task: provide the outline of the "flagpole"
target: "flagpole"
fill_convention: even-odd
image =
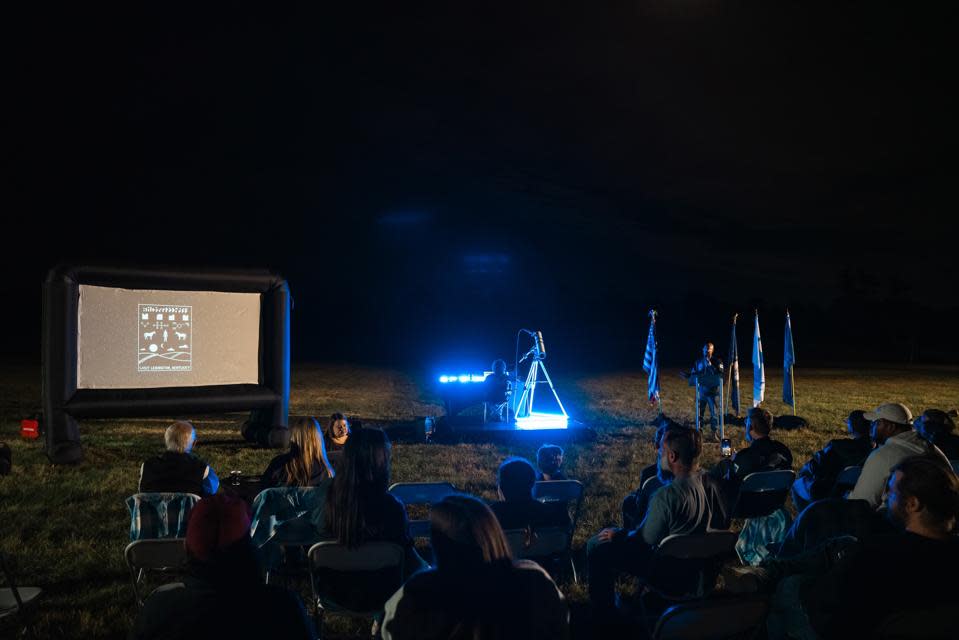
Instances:
[[[727,365],[726,387],[725,400],[726,400],[725,405],[728,406],[731,398],[731,394],[732,366],[733,362],[728,362]],[[738,313],[734,313],[732,321],[732,326],[735,327],[738,319]],[[738,347],[737,349],[737,357],[738,355]],[[737,410],[737,418],[739,417]]]
[[[657,389],[657,401],[658,417],[663,416],[662,399],[662,394],[661,389]],[[649,310],[649,315],[652,324],[655,328],[657,312],[655,308]],[[658,343],[655,346],[656,351],[657,369],[656,368],[657,376],[657,384],[659,375],[658,366]]]

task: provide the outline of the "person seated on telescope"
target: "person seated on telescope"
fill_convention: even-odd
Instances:
[[[686,380],[692,376],[697,376],[697,384],[699,395],[698,413],[700,425],[704,423],[706,406],[710,409],[710,425],[714,438],[716,434],[718,423],[716,402],[719,398],[719,384],[711,384],[709,378],[722,374],[724,370],[722,360],[714,355],[714,344],[708,341],[703,348],[703,357],[697,360],[689,372],[680,372]]]
[[[566,503],[561,502],[541,503],[533,498],[532,492],[536,479],[536,470],[525,458],[512,457],[506,459],[500,466],[498,472],[498,492],[501,500],[490,505],[504,530],[519,529],[530,529],[534,531],[539,527],[569,526],[570,521]]]
[[[865,419],[863,410],[854,410],[849,414],[846,423],[850,438],[846,438],[830,440],[824,448],[816,452],[798,473],[792,488],[793,501],[798,511],[802,511],[810,502],[830,497],[839,474],[848,466],[861,466],[874,447],[870,437],[870,423]]]
[[[142,464],[139,485],[139,492],[174,493],[191,493],[203,496],[216,494],[219,486],[219,480],[213,469],[203,460],[191,453],[196,441],[196,432],[194,426],[188,421],[182,420],[175,422],[166,429],[164,436],[166,451],[158,456],[148,459]]]
[[[484,379],[484,398],[489,407],[489,413],[497,422],[505,419],[504,413],[508,402],[508,395],[510,391],[510,381],[505,360],[497,359],[492,364],[493,372]]]

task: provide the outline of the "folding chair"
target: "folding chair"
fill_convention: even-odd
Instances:
[[[126,499],[126,504],[131,516],[130,533],[130,540],[183,538],[186,534],[187,521],[191,510],[201,498],[197,494],[187,493],[137,493]]]
[[[519,557],[528,557],[563,556],[568,563],[574,583],[578,583],[578,575],[572,553],[571,546],[580,514],[584,488],[581,482],[574,480],[563,480],[561,481],[541,481],[534,484],[533,497],[541,502],[564,502],[571,513],[569,529],[558,527],[540,528],[535,531],[535,539],[525,554],[513,553]]]
[[[0,569],[8,586],[0,589],[0,620],[8,616],[23,612],[23,621],[27,632],[32,638],[33,634],[32,623],[27,612],[27,607],[31,606],[42,592],[42,588],[17,586],[10,560],[6,555],[0,553]]]
[[[832,495],[839,497],[843,496],[854,487],[862,471],[862,466],[847,466],[839,474],[835,482]]]
[[[779,470],[775,471],[758,472],[747,475],[741,484],[732,513],[732,518],[751,518],[767,516],[783,506],[796,476],[795,472],[790,470]]]
[[[144,582],[148,572],[156,572],[166,574],[174,574],[181,573],[185,570],[187,559],[184,538],[172,539],[143,539],[132,542],[127,546],[124,553],[127,565],[130,572],[136,607],[142,607],[144,600],[138,585]]]
[[[751,596],[743,599],[719,599],[680,604],[668,608],[657,621],[652,640],[750,640],[761,637],[769,607],[767,597]]]
[[[713,531],[700,534],[674,534],[663,539],[654,551],[647,573],[643,580],[643,589],[640,594],[639,602],[643,615],[643,620],[649,632],[649,618],[644,598],[646,594],[653,593],[667,601],[681,602],[703,598],[712,591],[719,570],[723,562],[735,556],[735,545],[739,534],[729,531]]]
[[[377,636],[385,603],[403,584],[404,549],[400,545],[386,542],[368,542],[352,550],[335,541],[323,541],[312,546],[308,552],[311,587],[316,610],[315,619],[317,634],[321,635],[323,620],[327,612],[355,617],[373,618],[373,636]]]
[[[455,486],[448,482],[427,482],[425,483],[395,483],[389,488],[389,492],[403,502],[405,506],[414,505],[432,505],[451,495],[456,495],[460,493]],[[412,538],[430,538],[430,521],[428,514],[425,519],[409,520],[409,532]]]
[[[283,522],[275,527],[271,536],[263,546],[266,566],[266,581],[269,585],[271,577],[281,576],[294,579],[306,578],[308,574],[308,565],[307,554],[310,547],[319,541],[320,533],[311,519],[311,514],[307,513],[298,517]]]

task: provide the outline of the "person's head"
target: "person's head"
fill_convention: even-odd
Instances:
[[[537,451],[536,457],[537,459],[537,465],[541,473],[548,475],[556,475],[560,470],[563,463],[564,452],[562,448],[556,445],[544,444]]]
[[[959,516],[959,480],[953,470],[940,460],[927,456],[914,456],[903,461],[894,467],[888,481],[886,498],[887,514],[892,520],[909,531],[943,538],[953,529]]]
[[[249,534],[250,518],[246,503],[237,497],[220,494],[203,498],[191,510],[185,538],[185,548],[192,572],[220,585],[236,585],[237,581],[257,582],[262,580],[258,556]]]
[[[501,359],[498,359],[492,362],[492,370],[495,375],[500,376],[505,375],[507,371],[507,366],[505,361]]]
[[[431,542],[438,569],[442,571],[457,571],[465,574],[483,566],[498,565],[509,566],[512,562],[511,550],[496,516],[483,502],[472,496],[457,495],[447,497],[432,506],[430,514],[431,526]]]
[[[933,443],[938,436],[953,433],[956,427],[952,418],[944,411],[937,409],[927,409],[924,413],[914,420],[913,425],[917,432],[925,439]]]
[[[865,411],[856,409],[852,411],[848,416],[846,422],[848,433],[853,438],[868,438],[870,435],[870,430],[871,426],[869,421],[864,418]]]
[[[678,477],[685,477],[696,469],[702,449],[702,442],[700,433],[696,430],[680,426],[667,429],[663,436],[658,453],[658,467],[657,474],[661,481],[666,482]]]
[[[164,436],[166,450],[178,453],[190,453],[192,449],[196,439],[195,429],[191,423],[184,420],[173,422],[166,430]]]
[[[749,442],[769,437],[773,423],[773,416],[769,411],[762,407],[753,407],[748,410],[745,422],[745,439]]]
[[[376,508],[388,488],[390,476],[391,446],[389,439],[381,429],[366,429],[355,430],[347,442],[327,498],[327,523],[338,541],[353,548],[363,542],[362,533],[365,526],[368,509]]]
[[[900,403],[884,403],[871,412],[864,413],[864,418],[871,423],[870,437],[878,445],[882,445],[890,437],[903,433],[912,429],[912,413],[906,406]]]
[[[338,445],[344,445],[350,434],[350,425],[348,420],[342,413],[336,412],[331,415],[328,424],[326,435],[334,442]]]
[[[497,477],[499,493],[506,502],[532,500],[532,490],[536,480],[536,472],[533,466],[526,459],[518,457],[512,457],[505,460],[499,467]]]
[[[707,358],[711,358],[714,352],[714,346],[712,342],[707,342],[703,347],[703,355]]]
[[[326,468],[328,476],[333,477],[334,472],[328,458],[324,440],[319,423],[314,417],[298,417],[293,420],[289,426],[290,432],[291,452],[294,454],[286,464],[286,473],[289,485],[302,487],[309,486],[312,476],[312,470],[315,463],[321,464]]]

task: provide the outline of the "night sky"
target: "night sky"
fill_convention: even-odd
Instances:
[[[641,366],[648,308],[658,307],[664,363],[690,363],[706,338],[725,353],[731,314],[740,311],[740,351],[748,359],[754,307],[760,309],[766,352],[781,354],[783,313],[791,308],[799,365],[863,361],[955,363],[959,358],[954,329],[959,312],[954,185],[956,173],[954,18],[923,8],[785,3],[658,2],[586,3],[576,8],[534,3],[404,3],[356,8],[173,8],[166,4],[110,11],[85,6],[70,15],[32,8],[7,19],[4,288],[8,304],[2,349],[8,355],[39,355],[40,282],[57,261],[267,267],[285,275],[295,296],[293,356],[298,360],[357,361],[430,371],[450,367],[482,370],[496,356],[511,358],[519,327],[543,329],[551,359],[567,370]]]

